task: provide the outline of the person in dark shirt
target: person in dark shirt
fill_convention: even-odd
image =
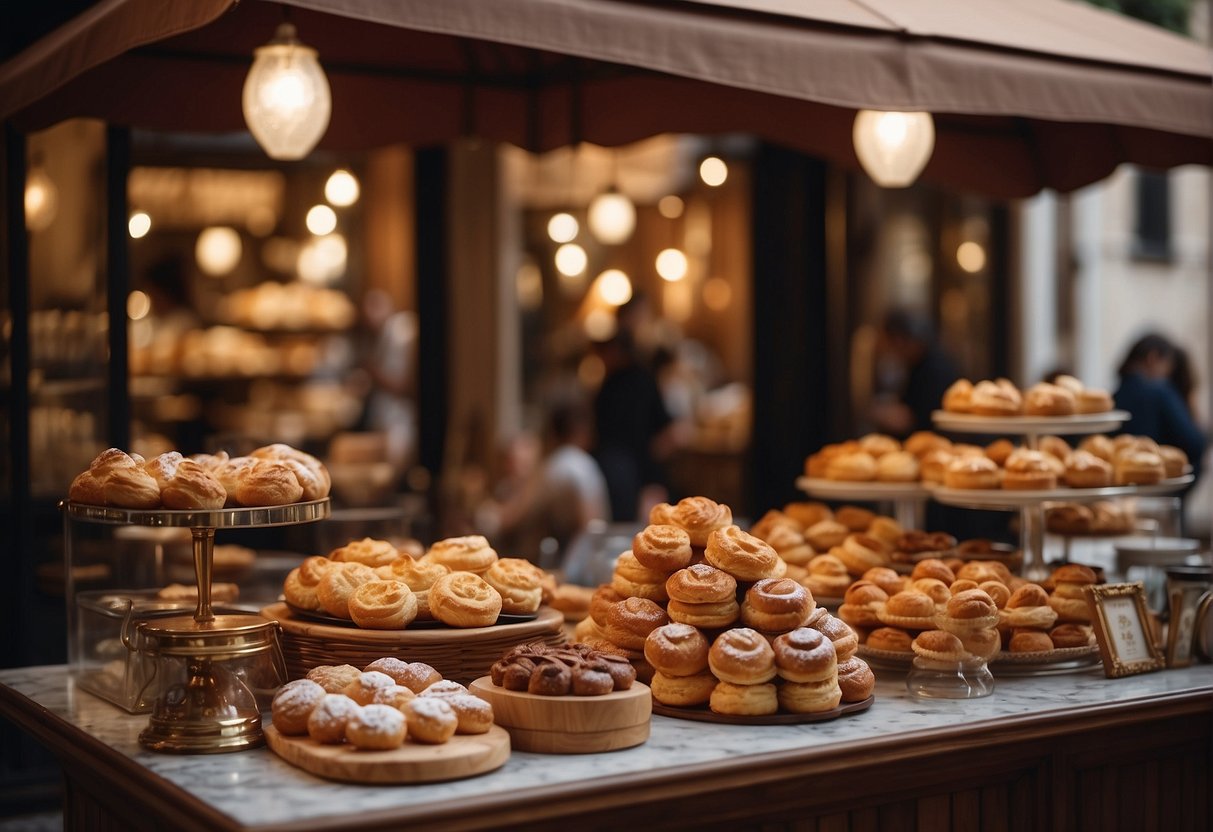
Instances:
[[[666,408],[654,373],[638,359],[629,332],[621,329],[612,339],[594,346],[604,365],[605,376],[594,402],[597,439],[595,454],[607,483],[612,516],[615,521],[635,520],[646,487],[654,486],[664,493],[665,478],[660,459],[664,454],[664,438],[672,420]],[[665,497],[655,494],[656,502]]]
[[[1162,335],[1151,333],[1134,342],[1119,369],[1120,385],[1113,395],[1117,408],[1128,411],[1131,417],[1122,427],[1120,432],[1150,437],[1160,444],[1172,445],[1184,451],[1198,477],[1206,442],[1205,436],[1195,422],[1184,398],[1171,382],[1176,362],[1177,347]]]
[[[874,409],[873,416],[877,429],[903,438],[915,431],[932,429],[931,413],[940,407],[944,391],[961,376],[955,364],[937,342],[931,324],[925,317],[904,309],[893,309],[886,316],[881,327],[878,346],[881,351],[901,364],[904,371],[904,381],[897,401],[883,402]]]

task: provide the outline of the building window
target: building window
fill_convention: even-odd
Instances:
[[[1172,257],[1169,176],[1167,172],[1141,170],[1137,173],[1135,193],[1135,222],[1133,252],[1134,257],[1146,260],[1169,261]]]

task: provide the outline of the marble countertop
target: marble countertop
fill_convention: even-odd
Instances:
[[[891,741],[949,729],[970,729],[1016,717],[1057,714],[1198,691],[1213,693],[1213,666],[1200,665],[1108,681],[1099,668],[1068,675],[998,679],[992,696],[968,701],[919,700],[908,697],[901,676],[885,673],[878,683],[875,702],[869,711],[828,722],[794,726],[741,726],[708,724],[653,716],[650,740],[640,747],[603,754],[554,756],[515,751],[501,770],[473,779],[428,785],[377,787],[342,784],[319,779],[285,763],[266,748],[222,755],[178,756],[147,752],[136,741],[148,717],[130,715],[74,687],[66,666],[0,670],[0,683],[29,698],[50,714],[83,731],[244,826],[293,824],[356,812],[420,811],[465,799],[496,795],[526,798],[526,791],[610,777],[615,787],[626,778],[651,778],[676,766],[681,771],[730,759],[743,766],[746,757],[793,752],[804,754],[840,752],[849,744],[887,737]]]

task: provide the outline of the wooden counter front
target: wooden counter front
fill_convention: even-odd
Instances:
[[[1213,746],[1213,667],[1201,666],[1111,681],[1095,673],[1027,679],[1000,679],[992,697],[964,702],[912,701],[897,677],[881,679],[871,711],[833,722],[791,727],[714,726],[654,716],[649,742],[629,750],[572,757],[515,752],[503,768],[479,778],[432,785],[376,787],[329,783],[288,766],[265,749],[233,754],[185,757],[145,753],[135,739],[144,722],[74,688],[64,667],[0,671],[0,714],[23,727],[54,751],[64,765],[68,786],[67,827],[85,829],[466,829],[646,828],[849,830],[1210,829]]]

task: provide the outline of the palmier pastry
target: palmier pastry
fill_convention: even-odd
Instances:
[[[708,703],[719,680],[706,670],[689,676],[669,676],[659,670],[654,675],[650,683],[652,697],[660,703],[674,707],[693,707]]]
[[[833,643],[839,662],[845,661],[854,654],[859,644],[858,635],[849,625],[839,618],[827,613],[825,615],[813,616],[808,626],[820,632]]]
[[[839,617],[848,624],[857,627],[880,627],[879,613],[884,609],[889,597],[883,589],[868,581],[861,580],[854,583],[846,592],[843,603],[839,608]]]
[[[917,457],[907,451],[899,451],[882,455],[877,461],[877,471],[876,480],[884,482],[916,482],[920,476],[920,467]]]
[[[479,535],[451,538],[436,542],[426,555],[431,561],[448,567],[453,571],[463,571],[483,574],[498,558],[497,552],[490,547],[486,539]]]
[[[502,599],[502,611],[508,614],[523,615],[534,613],[538,610],[542,599],[542,588],[543,570],[526,560],[518,558],[503,558],[494,562],[484,574],[484,580],[499,593]]]
[[[385,540],[378,540],[367,537],[361,540],[353,541],[342,547],[333,550],[330,554],[330,559],[337,562],[348,562],[359,563],[374,568],[382,567],[391,564],[399,558],[399,554],[393,545]]]
[[[892,627],[881,627],[873,630],[869,635],[864,645],[871,649],[901,653],[912,653],[912,640],[909,634],[904,630]]]
[[[407,703],[406,718],[409,736],[415,741],[430,744],[440,744],[449,741],[458,728],[458,719],[452,706],[441,697],[419,697]]]
[[[272,724],[282,735],[295,736],[307,734],[307,721],[312,711],[327,694],[323,687],[310,679],[299,679],[283,685],[276,693],[272,702]]]
[[[853,581],[841,559],[833,555],[826,554],[814,557],[808,564],[808,575],[800,581],[817,598],[841,598]]]
[[[390,750],[398,747],[403,743],[406,733],[406,717],[401,711],[387,704],[368,704],[354,712],[347,721],[345,733],[346,739],[356,748],[366,750]]]
[[[366,666],[365,671],[377,671],[385,674],[392,678],[395,684],[408,688],[415,694],[419,694],[442,680],[442,676],[430,665],[420,662],[406,663],[398,659],[389,657],[377,660]]]
[[[669,677],[692,676],[707,671],[709,643],[696,627],[679,623],[669,623],[655,629],[647,636],[644,646],[645,657],[657,672]]]
[[[778,636],[772,644],[777,672],[780,677],[791,682],[818,682],[835,678],[837,674],[837,655],[832,641],[819,631],[811,628],[799,628]]]
[[[693,556],[689,534],[681,527],[670,525],[650,525],[634,536],[632,550],[633,554],[642,566],[648,569],[667,574],[688,566]]]
[[[948,465],[944,473],[943,482],[946,487],[961,489],[997,489],[1001,482],[1000,469],[993,461],[984,456],[978,457],[956,457]]]
[[[780,525],[771,529],[766,536],[754,535],[769,544],[787,565],[804,566],[817,554],[806,540],[801,532],[789,525]]]
[[[880,587],[888,596],[904,590],[906,582],[902,575],[888,567],[874,567],[869,569],[861,576],[861,580],[869,581]]]
[[[980,381],[973,389],[970,399],[972,412],[979,415],[1001,417],[1018,415],[1022,412],[1023,402],[1019,390],[1009,381],[1004,378],[996,381]]]
[[[1163,460],[1166,478],[1171,479],[1183,476],[1189,465],[1188,455],[1180,448],[1169,445],[1160,445],[1159,454]]]
[[[715,713],[746,716],[769,715],[777,712],[779,705],[777,697],[776,686],[772,684],[738,684],[720,681],[712,691],[709,701],[709,707]]]
[[[480,627],[493,626],[502,610],[502,596],[479,576],[469,572],[453,572],[437,580],[428,592],[429,609],[436,619],[453,627]]]
[[[842,454],[830,460],[826,468],[826,478],[839,481],[854,481],[858,482],[875,480],[877,473],[877,463],[874,457],[864,451],[858,451],[853,453]]]
[[[1042,452],[1024,449],[1018,449],[1007,458],[1002,484],[1005,489],[1031,490],[1049,490],[1057,487],[1057,475],[1047,462]]]
[[[866,532],[876,517],[873,511],[857,506],[847,505],[839,508],[834,515],[834,519],[839,523],[847,527],[850,532]]]
[[[396,580],[407,584],[415,593],[428,591],[437,580],[451,571],[448,567],[423,557],[416,559],[410,556],[403,556],[395,559],[386,566],[377,567],[376,572],[383,580]]]
[[[1114,480],[1117,485],[1146,484],[1155,484],[1166,478],[1166,468],[1161,456],[1157,453],[1150,451],[1131,450],[1117,455],[1114,464]]]
[[[306,678],[319,684],[328,693],[340,693],[353,681],[359,679],[362,673],[356,666],[348,665],[329,666],[325,665],[318,666],[308,671]]]
[[[325,612],[338,618],[351,619],[349,607],[350,599],[356,589],[364,584],[377,580],[376,574],[370,567],[357,563],[340,563],[325,572],[317,586],[316,594],[321,607]]]
[[[249,455],[255,458],[274,460],[285,464],[295,475],[303,491],[302,499],[309,501],[321,499],[329,495],[331,488],[331,478],[325,466],[315,457],[283,443],[277,443],[256,449]]]
[[[666,573],[651,569],[643,565],[630,550],[621,554],[616,562],[612,579],[612,586],[622,597],[640,597],[660,603],[666,601],[668,597],[665,587],[667,577]]]
[[[1067,389],[1047,382],[1041,382],[1029,388],[1023,396],[1023,409],[1026,414],[1048,416],[1071,415],[1076,412],[1077,405],[1074,393]]]
[[[381,672],[376,671],[362,672],[357,678],[352,680],[341,692],[360,705],[367,705],[374,701],[375,691],[380,688],[392,687],[396,684],[391,677]]]
[[[922,630],[934,628],[936,612],[935,603],[929,596],[919,592],[907,591],[890,597],[882,609],[876,614],[882,624],[913,630]]]
[[[637,651],[644,649],[647,637],[656,629],[670,622],[668,615],[658,604],[648,599],[633,597],[624,600],[615,605],[608,611],[605,632],[607,639],[618,646]]]
[[[826,679],[807,683],[786,682],[777,687],[777,697],[779,706],[790,713],[822,713],[838,707],[842,695],[836,672]]]
[[[952,633],[941,630],[929,630],[919,634],[912,642],[912,650],[918,656],[934,662],[946,663],[961,662],[968,656],[959,637]]]
[[[946,411],[956,413],[967,413],[972,412],[972,396],[974,389],[973,383],[966,379],[960,379],[955,382],[945,391],[942,401],[942,408]]]
[[[825,519],[807,528],[804,535],[807,542],[817,551],[827,551],[841,544],[851,532],[848,527],[833,519]]]
[[[859,533],[852,533],[846,538],[841,546],[831,550],[831,554],[835,554],[847,568],[848,572],[855,576],[860,576],[870,568],[884,565],[889,561],[882,543],[878,540],[867,535]]]
[[[782,632],[801,627],[806,621],[816,605],[811,593],[803,586],[788,578],[772,578],[757,581],[747,591],[741,607],[741,620],[748,627],[769,632]]]
[[[786,504],[783,509],[783,513],[798,523],[805,530],[824,520],[832,519],[833,512],[826,504],[815,501],[800,501]]]
[[[308,717],[307,726],[308,735],[317,742],[324,744],[338,744],[344,741],[346,728],[349,719],[359,710],[360,706],[347,696],[337,693],[329,693],[317,704]]]
[[[756,685],[768,682],[776,675],[775,658],[771,645],[760,633],[748,628],[738,628],[722,632],[709,649],[709,666],[713,675],[723,682],[730,682],[737,685]]]
[[[417,613],[417,601],[411,589],[404,582],[373,580],[358,586],[350,596],[348,602],[349,617],[360,627],[366,629],[393,630],[403,629],[415,620]]]
[[[1065,472],[1062,478],[1066,485],[1075,488],[1100,488],[1110,486],[1113,481],[1113,472],[1112,465],[1108,462],[1087,451],[1077,449],[1067,458]]]
[[[986,446],[985,451],[987,457],[996,464],[1000,466],[1004,465],[1007,459],[1016,449],[1015,445],[1008,439],[1003,438],[995,441]]]
[[[867,663],[858,657],[852,657],[838,664],[838,683],[841,695],[841,702],[850,703],[862,702],[872,695],[875,684],[875,677]]]
[[[161,502],[166,509],[187,510],[191,509],[212,510],[222,508],[226,500],[226,491],[216,478],[196,462],[184,458],[176,451],[163,454],[144,463],[143,469],[155,479],[160,491]]]
[[[714,531],[709,536],[705,553],[707,562],[743,581],[755,581],[768,577],[778,576],[782,562],[773,548],[759,539],[742,531],[736,526],[728,526]]]
[[[605,627],[607,620],[607,615],[611,606],[623,600],[622,596],[610,585],[601,585],[594,593],[591,599],[589,612],[590,618],[600,627]]]

